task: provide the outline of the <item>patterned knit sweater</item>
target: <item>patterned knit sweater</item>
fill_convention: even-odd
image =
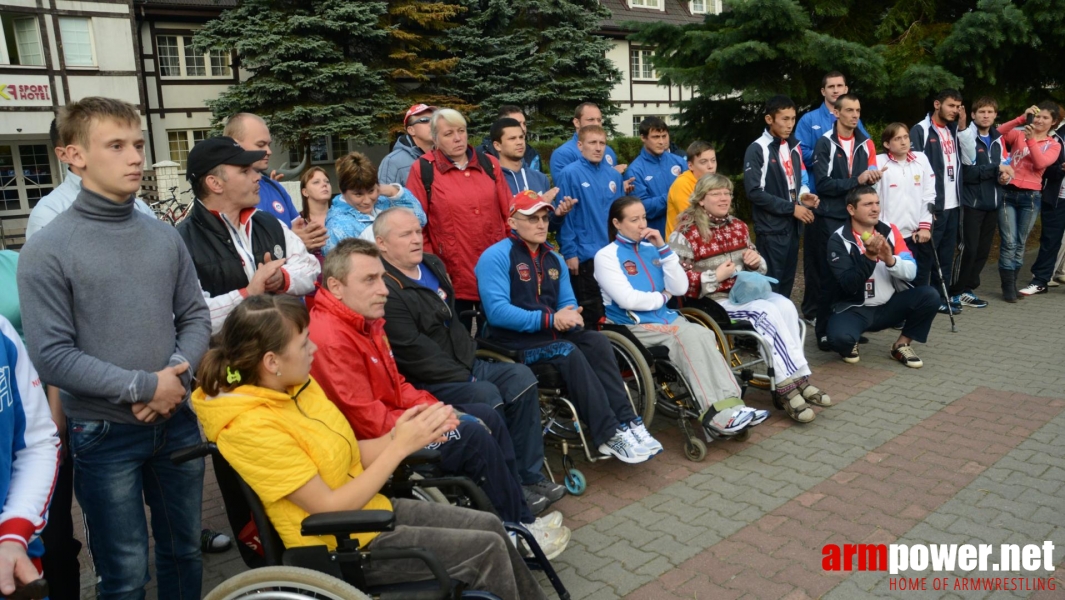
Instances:
[[[670,246],[679,256],[688,276],[689,289],[686,295],[693,298],[710,297],[716,300],[727,298],[728,294],[735,282],[735,276],[723,281],[718,281],[715,269],[729,260],[733,261],[737,273],[747,269],[742,260],[743,254],[746,249],[758,250],[750,239],[747,223],[728,215],[724,220],[718,222],[710,221],[710,239],[704,239],[694,223],[682,227],[670,237]],[[764,274],[767,270],[764,258],[757,271]]]

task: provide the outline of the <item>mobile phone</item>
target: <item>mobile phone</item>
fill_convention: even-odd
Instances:
[[[1034,113],[1028,113],[1026,117],[1026,126],[1028,125],[1032,125],[1034,120]]]

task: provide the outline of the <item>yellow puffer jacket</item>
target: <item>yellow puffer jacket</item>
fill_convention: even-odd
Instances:
[[[223,456],[258,495],[264,504],[266,512],[286,547],[325,545],[335,549],[335,540],[331,537],[307,537],[300,535],[300,524],[309,513],[285,498],[318,475],[334,490],[363,472],[357,441],[345,417],[325,395],[320,386],[312,379],[307,387],[293,400],[296,388],[290,389],[287,394],[256,386],[244,385],[214,397],[207,397],[201,388],[192,394],[192,404],[209,440],[216,443]],[[393,510],[390,500],[377,493],[363,509]],[[377,533],[356,535],[361,546],[368,544]]]

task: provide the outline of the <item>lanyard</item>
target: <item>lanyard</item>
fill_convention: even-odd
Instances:
[[[954,144],[949,129],[943,129],[933,123],[934,126],[938,135],[944,156],[948,165],[952,165],[952,157],[954,153]]]
[[[230,232],[231,236],[235,241],[235,245],[242,258],[243,265],[251,265],[251,272],[255,271],[257,264],[254,255],[254,251],[246,246],[242,235],[239,229],[229,222],[228,218],[221,214],[223,220]]]

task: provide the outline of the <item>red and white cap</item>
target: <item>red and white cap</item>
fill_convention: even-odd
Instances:
[[[428,105],[423,103],[419,103],[410,107],[406,113],[404,120],[404,126],[407,126],[412,117],[425,112],[431,112],[437,110],[437,107]]]
[[[511,217],[516,213],[520,213],[529,217],[545,207],[550,211],[554,210],[552,204],[544,199],[534,191],[530,190],[525,190],[515,195],[511,201],[509,213]]]

